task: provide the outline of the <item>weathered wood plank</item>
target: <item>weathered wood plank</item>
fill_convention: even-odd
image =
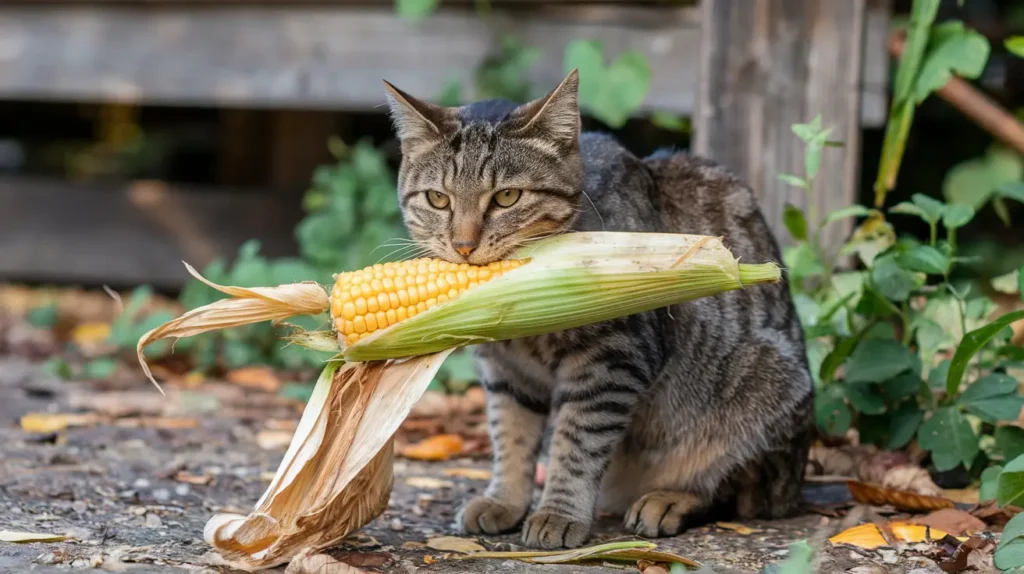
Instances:
[[[292,230],[302,216],[297,197],[240,190],[186,188],[155,183],[138,183],[121,186],[77,184],[54,180],[0,177],[0,256],[0,279],[123,286],[145,283],[172,289],[180,287],[185,278],[182,259],[201,267],[217,256],[233,258],[241,244],[252,238],[260,239],[267,256],[295,254]]]
[[[486,22],[470,10],[446,9],[415,25],[396,16],[390,8],[310,6],[284,7],[228,5],[194,6],[175,5],[127,6],[122,4],[48,6],[7,4],[0,8],[0,99],[49,99],[95,101],[138,101],[150,103],[317,109],[374,109],[383,103],[380,81],[383,77],[414,94],[432,98],[450,79],[459,78],[468,87],[473,70],[493,48],[502,33],[511,32],[543,50],[544,56],[530,74],[538,86],[553,86],[563,77],[562,60],[565,44],[576,38],[601,41],[610,55],[635,48],[648,56],[653,72],[652,88],[644,107],[688,114],[693,111],[699,68],[700,29],[697,9],[688,7],[619,7],[606,3],[597,6],[537,7],[521,11],[498,11]],[[882,79],[865,85],[868,90],[884,84],[885,64],[867,71],[865,77]],[[868,116],[865,123],[875,126],[881,118]]]
[[[824,124],[833,128],[831,139],[845,142],[845,148],[825,150],[815,192],[819,215],[851,204],[856,196],[859,152],[858,116],[861,98],[861,66],[865,8],[865,0],[761,0],[739,3],[726,0],[704,0],[702,60],[703,69],[700,107],[694,122],[695,150],[725,164],[746,178],[759,196],[764,213],[781,241],[789,238],[782,224],[785,203],[807,208],[807,194],[776,179],[779,173],[804,173],[803,146],[791,131],[791,124],[807,122],[820,113]],[[827,229],[822,239],[832,246],[844,239],[850,227],[838,222]]]

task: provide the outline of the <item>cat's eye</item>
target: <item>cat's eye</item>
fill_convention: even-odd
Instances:
[[[506,189],[500,191],[496,194],[495,194],[493,199],[494,203],[501,207],[509,207],[516,203],[521,196],[522,190],[518,189]]]
[[[430,190],[425,192],[429,202],[434,208],[441,209],[447,208],[450,202],[450,198],[445,194],[434,190]]]

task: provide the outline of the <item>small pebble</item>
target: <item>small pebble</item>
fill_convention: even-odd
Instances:
[[[76,559],[71,563],[71,568],[90,568],[91,566],[89,560],[82,558]]]
[[[190,486],[187,484],[180,484],[175,487],[175,493],[179,496],[187,496],[190,492]]]
[[[133,486],[138,489],[150,487],[150,481],[144,478],[139,478],[134,481]]]
[[[164,488],[160,488],[153,491],[153,496],[157,501],[162,502],[166,502],[170,500],[171,494],[169,490]]]
[[[162,521],[158,515],[152,513],[146,514],[145,523],[146,528],[160,528],[162,525]]]
[[[133,506],[128,509],[128,512],[133,515],[140,516],[144,515],[147,511],[145,507],[139,506]]]
[[[85,513],[88,509],[88,505],[85,501],[81,500],[76,500],[78,501],[73,502],[71,506],[73,511],[79,514]]]
[[[396,517],[391,520],[389,524],[390,529],[394,531],[399,532],[404,530],[404,525],[401,520],[401,519]]]

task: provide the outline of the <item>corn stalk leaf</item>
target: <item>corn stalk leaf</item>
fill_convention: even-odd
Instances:
[[[319,378],[287,451],[272,482],[251,513],[246,515],[228,513],[215,515],[206,524],[203,538],[234,566],[246,570],[268,568],[286,562],[306,549],[318,550],[331,546],[375,518],[386,508],[392,484],[393,434],[427,387],[449,352],[444,352],[405,360],[354,364],[329,363]]]

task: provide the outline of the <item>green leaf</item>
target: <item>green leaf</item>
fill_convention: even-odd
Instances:
[[[917,317],[914,322],[915,336],[919,350],[923,358],[929,358],[936,352],[941,349],[947,339],[947,335],[939,324],[935,321],[922,315]]]
[[[946,382],[951,362],[949,358],[941,361],[938,365],[931,370],[928,375],[928,384],[931,389],[935,391],[941,391],[946,389]]]
[[[927,245],[918,245],[905,252],[898,254],[897,259],[899,265],[908,270],[937,275],[946,275],[949,269],[950,261],[943,253],[934,247]]]
[[[996,193],[1002,197],[1012,199],[1018,202],[1024,203],[1024,182],[1008,182],[1001,185],[996,188]]]
[[[1024,456],[1019,456],[1006,464],[999,476],[997,483],[997,494],[996,498],[1000,508],[1009,505],[1020,506],[1024,506]]]
[[[73,374],[70,366],[64,358],[54,356],[48,359],[42,366],[42,370],[46,373],[64,380],[72,379]]]
[[[1013,572],[1018,572],[1017,568],[1024,567],[1024,539],[1020,538],[1012,538],[1007,540],[1004,533],[1004,537],[998,545],[993,555],[995,566],[1005,572],[1014,569]],[[1017,516],[1024,517],[1024,513]]]
[[[936,90],[948,83],[954,73],[962,77],[973,79],[980,75],[988,59],[990,48],[987,38],[972,30],[966,30],[961,22],[951,21],[936,27],[926,55],[915,83],[914,93],[916,101],[920,103]]]
[[[993,423],[1016,420],[1024,406],[1024,397],[1019,396],[1017,392],[1018,382],[1008,375],[996,373],[982,378],[969,385],[963,393],[957,398],[957,403],[988,422]]]
[[[398,15],[411,21],[419,21],[425,18],[434,12],[438,6],[441,0],[395,0],[395,8]]]
[[[26,319],[32,326],[43,329],[49,329],[56,325],[59,318],[59,307],[55,302],[30,309],[27,314]]]
[[[905,372],[887,381],[881,385],[881,390],[886,399],[895,402],[916,395],[921,389],[922,382],[921,378],[918,374],[911,372]]]
[[[808,238],[807,229],[807,224],[804,212],[799,208],[789,203],[785,203],[783,218],[784,223],[792,238],[798,241],[804,241]]]
[[[825,358],[822,363],[819,373],[821,382],[826,383],[832,381],[835,373],[839,366],[845,362],[861,338],[857,336],[852,336],[839,339],[834,348]]]
[[[824,219],[822,225],[847,218],[852,217],[864,217],[870,214],[871,210],[866,207],[859,205],[855,205],[833,211],[827,214]]]
[[[656,111],[651,114],[650,120],[653,125],[662,129],[682,133],[689,133],[693,130],[690,120],[672,112],[662,111]]]
[[[580,105],[601,121],[613,128],[622,127],[633,113],[637,111],[648,93],[651,80],[651,70],[646,58],[642,53],[635,51],[625,51],[609,65],[605,67],[602,45],[596,42],[576,39],[566,47],[564,62],[566,70],[579,69],[580,81],[578,90]]]
[[[945,213],[946,203],[920,193],[916,193],[911,197],[914,204],[927,214],[927,219],[934,222],[939,220]]]
[[[984,502],[996,499],[998,488],[998,477],[1002,470],[1002,466],[998,465],[987,467],[981,474],[980,481],[979,501]]]
[[[1024,310],[1017,310],[1003,315],[987,325],[966,334],[957,348],[951,363],[946,383],[947,395],[955,397],[961,381],[970,360],[993,338],[1006,327],[1017,320],[1024,319]]]
[[[890,208],[889,213],[909,215],[914,215],[928,222],[932,222],[932,220],[927,212],[913,203],[904,201]]]
[[[926,421],[920,427],[918,433],[918,441],[921,447],[931,452],[934,465],[940,471],[946,471],[955,468],[962,463],[968,469],[979,451],[978,438],[968,421],[964,418],[956,407],[941,407]]]
[[[956,165],[948,171],[943,181],[943,194],[950,203],[966,205],[977,211],[1006,185],[1020,182],[1024,173],[1024,160],[1014,152],[1000,147],[993,147],[983,156],[971,159]]]
[[[994,438],[999,449],[1005,460],[1011,460],[1024,454],[1024,429],[1013,426],[998,426],[994,432]]]
[[[916,276],[915,273],[902,267],[898,261],[895,254],[890,253],[876,258],[871,271],[872,284],[879,293],[889,299],[900,302],[909,299],[911,293],[923,284],[923,280]]]
[[[816,252],[807,243],[803,242],[793,246],[787,246],[783,251],[783,261],[788,270],[788,274],[791,279],[798,281],[805,278],[823,274],[825,269]]]
[[[783,182],[796,187],[803,189],[808,189],[809,187],[808,183],[802,178],[795,175],[782,173],[777,175],[777,179]]]
[[[892,450],[900,449],[907,445],[915,435],[923,419],[924,414],[915,402],[911,401],[904,404],[898,409],[892,413],[890,423],[889,436],[886,448]]]
[[[847,383],[880,383],[892,379],[905,372],[919,370],[920,366],[919,358],[909,349],[892,339],[865,339],[859,344],[846,363],[845,372],[845,379]]]
[[[846,391],[847,398],[852,406],[860,413],[871,415],[876,415],[883,414],[886,410],[885,399],[876,393],[872,385],[864,383],[848,383]]]
[[[1004,45],[1009,52],[1020,58],[1024,58],[1024,36],[1013,36],[1005,40]]]
[[[102,380],[110,378],[117,370],[118,364],[116,360],[112,358],[106,357],[91,360],[84,365],[82,376],[87,379]]]
[[[852,413],[846,404],[844,389],[840,384],[833,383],[825,385],[819,389],[815,397],[814,405],[816,421],[819,427],[828,434],[834,436],[841,436],[849,430],[853,418]]]
[[[948,229],[954,229],[962,227],[966,225],[973,219],[975,212],[972,206],[955,203],[947,205],[943,217],[943,225]]]

